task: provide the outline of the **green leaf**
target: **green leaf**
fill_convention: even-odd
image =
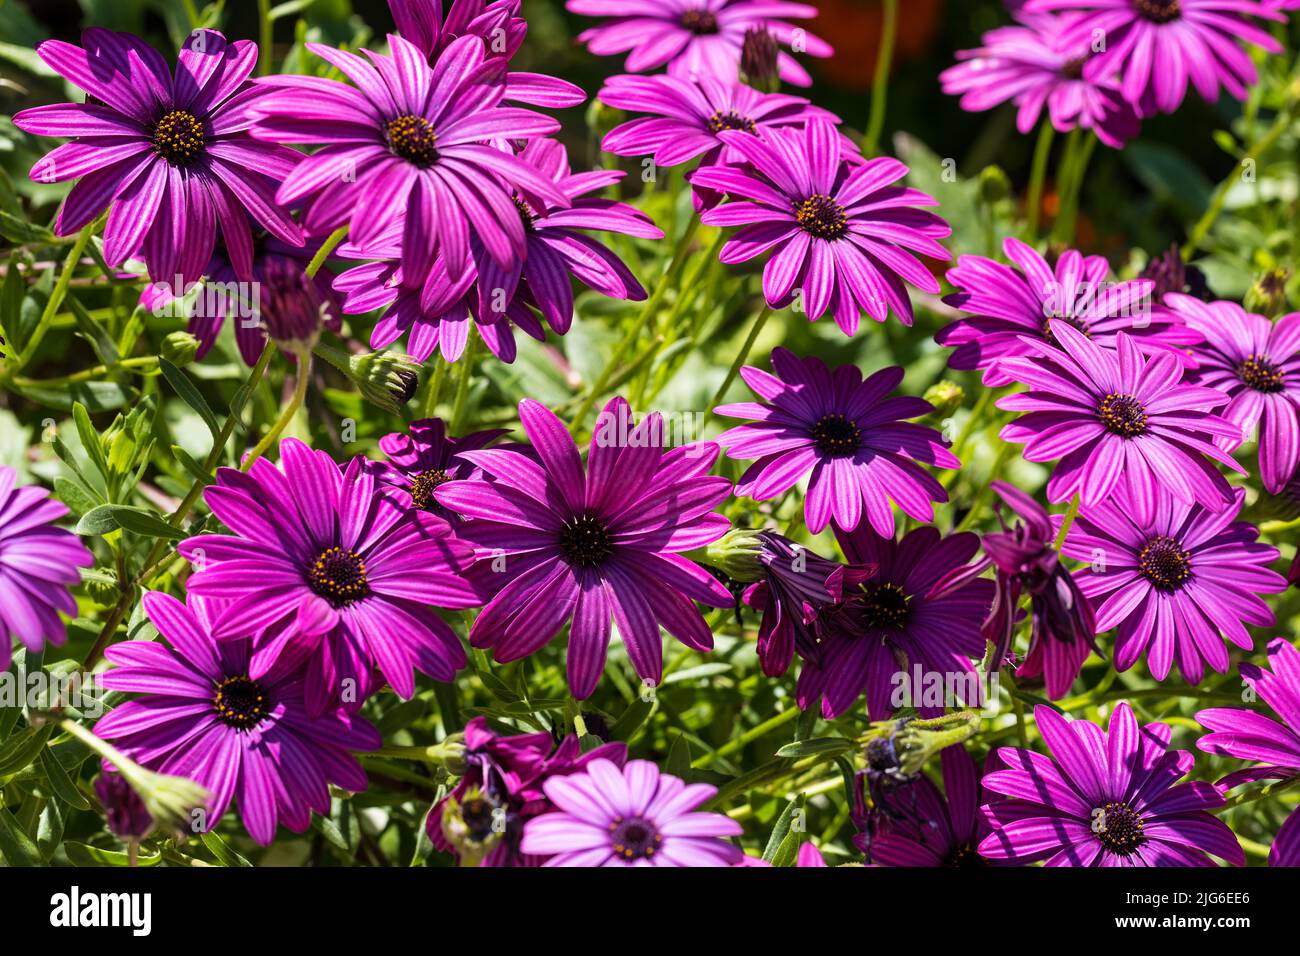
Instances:
[[[648,700],[638,697],[625,709],[623,713],[610,728],[610,734],[613,739],[625,741],[629,741],[644,724],[654,710],[655,703],[653,699]]]
[[[40,762],[41,768],[55,796],[67,804],[79,810],[90,810],[91,805],[81,793],[47,746],[40,752]]]
[[[16,254],[10,256],[4,282],[0,289],[0,339],[4,339],[4,344],[0,346],[0,355],[7,354],[11,349],[16,355],[18,348],[12,337],[14,333],[6,330],[17,330],[21,317],[21,310],[25,292],[25,284],[18,266],[18,258]]]
[[[689,742],[684,734],[679,734],[673,743],[665,763],[665,768],[668,773],[680,777],[685,778],[690,774],[692,761]]]
[[[128,867],[132,865],[129,855],[123,852],[107,850],[68,840],[64,845],[65,852],[70,862],[77,866],[90,867]],[[150,855],[138,855],[134,865],[143,867],[157,866],[163,859],[161,853]]]
[[[182,400],[200,416],[215,438],[219,438],[221,427],[208,403],[187,375],[179,368],[165,358],[159,358],[159,366],[163,376]]]
[[[48,862],[57,850],[62,842],[66,824],[66,805],[61,801],[56,799],[46,801],[37,823],[36,845],[44,863]]]
[[[763,859],[769,862],[774,862],[788,836],[792,835],[792,824],[796,817],[796,812],[802,808],[805,798],[801,795],[790,801],[775,824],[767,845],[763,853]]]
[[[78,482],[65,476],[55,476],[54,485],[56,496],[77,515],[84,515],[99,505],[99,501],[93,496]]]
[[[44,862],[38,849],[29,836],[24,832],[8,809],[0,807],[0,853],[10,867],[41,866]]]
[[[816,755],[836,755],[846,752],[855,746],[854,740],[846,738],[833,738],[827,737],[793,742],[782,747],[776,752],[776,756],[784,758],[799,758]]]
[[[205,847],[216,857],[220,865],[227,867],[252,867],[251,863],[233,849],[217,834],[212,832],[205,832],[200,834],[200,838]]]
[[[78,402],[73,404],[72,411],[73,418],[83,449],[105,481],[109,481],[109,471],[107,461],[105,457],[99,435],[90,420],[87,410],[83,404]]]
[[[73,314],[79,332],[90,344],[102,363],[109,364],[117,362],[119,358],[117,347],[102,325],[94,320],[87,311],[73,295],[65,296],[65,302]]]
[[[95,507],[81,518],[76,529],[77,534],[89,536],[103,535],[113,530],[122,529],[142,536],[175,540],[182,540],[189,537],[187,533],[169,524],[153,512],[144,509],[119,505],[106,504]]]
[[[24,769],[35,760],[48,741],[54,728],[54,724],[47,724],[41,727],[29,727],[5,740],[0,746],[0,776],[8,776]]]
[[[200,482],[205,486],[215,483],[212,476],[205,471],[202,465],[195,460],[192,456],[179,445],[172,445],[170,449],[171,453],[191,477]]]

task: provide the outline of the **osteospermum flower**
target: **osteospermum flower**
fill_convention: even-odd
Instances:
[[[250,217],[289,245],[303,245],[299,228],[275,199],[275,182],[286,177],[300,157],[290,149],[254,140],[249,133],[253,107],[262,91],[246,83],[257,63],[257,45],[249,41],[228,42],[218,31],[195,29],[181,46],[174,74],[159,53],[135,36],[96,28],[83,32],[81,48],[55,39],[42,42],[36,52],[50,68],[88,93],[94,102],[40,106],[14,115],[16,126],[37,136],[77,137],[75,142],[58,147],[33,166],[30,177],[43,183],[79,179],[63,203],[55,228],[58,235],[75,234],[108,208],[103,253],[113,267],[140,252],[154,281],[197,281],[211,258],[219,226],[239,278],[252,281]]]
[[[993,829],[977,848],[985,857],[1023,863],[1045,860],[1047,866],[1214,866],[1209,853],[1234,865],[1244,865],[1244,854],[1231,828],[1208,812],[1224,805],[1223,797],[1211,784],[1201,781],[1178,782],[1195,764],[1191,752],[1169,751],[1170,727],[1159,722],[1140,726],[1127,702],[1120,702],[1112,713],[1107,731],[1086,720],[1069,721],[1045,704],[1034,708],[1037,727],[1055,760],[1025,749],[1002,747],[996,753],[1008,768],[984,775],[983,787],[1012,799],[986,805],[981,810]]]
[[[1063,41],[1086,49],[1100,30],[1106,47],[1084,66],[1084,78],[1096,80],[1119,74],[1121,94],[1145,117],[1157,112],[1172,113],[1181,105],[1190,83],[1209,104],[1217,101],[1221,86],[1240,101],[1246,98],[1247,88],[1259,82],[1257,72],[1247,52],[1240,45],[1240,40],[1278,54],[1283,48],[1250,18],[1255,17],[1284,22],[1286,17],[1266,3],[1255,0],[1030,0],[1025,9],[1030,12],[1072,10],[1081,12],[1062,36]]]
[[[1281,721],[1250,710],[1231,708],[1212,708],[1198,712],[1197,720],[1212,731],[1199,739],[1196,744],[1201,751],[1257,762],[1254,766],[1230,774],[1217,784],[1225,790],[1249,781],[1300,776],[1300,652],[1285,639],[1277,638],[1268,645],[1271,671],[1250,663],[1241,663],[1240,668],[1243,681],[1272,708]],[[1293,810],[1275,836],[1270,854],[1270,866],[1300,866],[1300,810]]]
[[[458,267],[468,261],[471,231],[503,267],[525,253],[525,227],[511,201],[511,186],[560,207],[568,204],[564,195],[530,165],[482,141],[502,137],[525,139],[557,131],[559,123],[532,111],[499,105],[505,93],[504,60],[487,58],[481,38],[469,35],[452,43],[431,68],[420,49],[396,35],[389,36],[391,57],[367,52],[369,59],[311,42],[306,47],[346,75],[356,86],[318,77],[280,76],[271,81],[271,90],[257,102],[256,136],[277,142],[324,145],[285,176],[276,196],[285,204],[303,204],[303,222],[313,234],[327,234],[350,222],[350,241],[363,249],[404,216],[403,263],[412,276],[425,276],[439,250]]]
[[[669,74],[677,77],[708,76],[728,82],[737,79],[746,33],[761,27],[783,46],[817,57],[831,57],[833,48],[810,32],[785,21],[814,18],[818,12],[812,6],[780,0],[568,0],[567,7],[573,13],[596,17],[611,17],[611,21],[584,31],[578,37],[595,55],[604,56],[629,53],[624,66],[628,73],[650,72],[666,65]],[[812,86],[812,79],[793,56],[781,49],[777,59],[779,78],[796,86]]]
[[[162,592],[150,592],[142,599],[147,615],[171,646],[145,641],[125,641],[106,648],[105,657],[116,666],[98,678],[106,689],[148,695],[120,705],[95,723],[96,735],[113,742],[129,756],[150,769],[192,779],[211,792],[205,829],[213,829],[234,800],[249,835],[263,846],[272,842],[278,821],[299,834],[309,828],[312,810],[326,816],[330,811],[329,783],[353,792],[367,789],[366,774],[349,751],[372,751],[383,744],[379,733],[367,722],[342,710],[310,716],[305,703],[305,666],[300,654],[287,654],[266,672],[253,672],[253,641],[245,635],[216,640],[213,630],[215,605],[192,596],[187,605]]]
[[[944,219],[919,207],[939,205],[933,197],[914,189],[890,185],[907,175],[908,168],[898,160],[883,157],[854,163],[844,161],[839,136],[832,124],[811,118],[802,129],[767,129],[755,134],[734,129],[717,135],[744,158],[753,168],[710,167],[696,171],[692,184],[722,191],[737,199],[702,214],[706,225],[744,227],[722,248],[721,261],[730,264],[745,262],[776,248],[764,270],[764,294],[772,308],[785,308],[798,296],[811,321],[830,311],[847,336],[856,333],[862,310],[882,323],[892,308],[906,326],[911,324],[913,312],[904,281],[932,294],[939,291],[938,281],[911,252],[944,261],[951,256],[937,240],[952,233]]]
[[[724,608],[733,604],[731,595],[713,576],[681,554],[722,538],[730,523],[712,510],[732,491],[727,479],[707,476],[719,453],[716,445],[704,443],[664,450],[662,417],[655,413],[634,426],[626,401],[614,398],[606,407],[594,432],[585,469],[569,431],[549,409],[527,398],[520,403],[520,418],[536,457],[509,448],[466,452],[461,456],[482,469],[487,479],[444,483],[434,493],[440,504],[470,520],[457,527],[457,535],[477,545],[484,567],[500,560],[504,572],[484,572],[482,578],[498,591],[476,619],[469,637],[474,647],[494,649],[495,660],[505,663],[539,651],[570,620],[566,670],[571,690],[578,699],[590,697],[603,671],[614,620],[637,675],[657,684],[662,675],[662,627],[693,650],[706,651],[713,647],[713,635],[693,601]]]
[[[1102,347],[1115,348],[1116,334],[1123,330],[1146,355],[1163,351],[1176,355],[1183,364],[1190,364],[1180,350],[1200,339],[1166,311],[1153,309],[1152,294],[1156,283],[1148,278],[1110,284],[1108,262],[1103,256],[1084,256],[1074,250],[1064,250],[1053,269],[1035,249],[1010,236],[1003,243],[1004,252],[1014,265],[1006,265],[982,256],[964,255],[946,276],[959,291],[944,297],[945,304],[969,314],[942,328],[934,338],[941,345],[955,348],[948,365],[956,370],[982,370],[984,384],[999,388],[1013,381],[1013,377],[999,367],[1000,359],[1036,354],[1030,339],[1057,344],[1050,331],[1051,320],[1067,322]]]
[[[1120,487],[1127,488],[1135,519],[1142,524],[1153,520],[1162,490],[1188,505],[1198,501],[1211,511],[1220,512],[1233,500],[1231,488],[1213,462],[1243,471],[1214,441],[1219,438],[1240,441],[1239,428],[1212,412],[1226,403],[1227,396],[1216,390],[1185,383],[1179,360],[1167,352],[1144,357],[1131,336],[1117,331],[1115,349],[1102,348],[1063,320],[1051,320],[1049,330],[1060,348],[1034,341],[1035,356],[1002,359],[999,366],[1012,380],[1029,385],[1030,391],[1003,397],[997,407],[1026,413],[1001,431],[1003,440],[1026,445],[1023,454],[1027,461],[1042,462],[1060,459],[1046,487],[1049,500],[1059,503],[1079,494],[1084,506],[1096,506]]]
[[[502,735],[492,730],[485,718],[477,717],[465,727],[463,744],[465,771],[455,787],[429,814],[425,829],[435,847],[465,857],[461,850],[484,850],[480,865],[492,867],[538,866],[543,858],[521,852],[520,845],[527,821],[553,809],[542,787],[549,778],[581,772],[594,760],[605,760],[621,768],[627,760],[627,746],[621,742],[605,743],[583,753],[577,734],[569,734],[557,747],[550,733]],[[465,831],[458,847],[448,839],[446,817],[454,805]]]
[[[822,697],[822,715],[829,720],[842,715],[865,691],[870,720],[885,720],[903,702],[911,702],[925,714],[941,712],[951,694],[970,706],[980,704],[981,695],[973,659],[981,659],[986,646],[980,629],[992,602],[994,585],[990,580],[964,578],[956,586],[944,587],[942,582],[969,562],[979,548],[979,537],[968,532],[944,537],[931,526],[911,531],[900,540],[882,538],[864,524],[852,533],[835,532],[849,563],[878,569],[845,595],[843,602],[818,621],[822,660],[820,666],[806,660],[797,683],[797,704],[806,711]],[[943,700],[926,699],[936,676]],[[962,687],[948,679],[951,674],[961,676]]]
[[[1227,672],[1229,661],[1224,639],[1247,651],[1254,645],[1245,625],[1272,626],[1275,615],[1258,595],[1285,591],[1286,580],[1267,566],[1279,557],[1278,549],[1257,542],[1258,529],[1236,520],[1244,497],[1242,489],[1235,492],[1233,505],[1217,513],[1160,494],[1153,521],[1137,521],[1131,499],[1125,488],[1117,488],[1112,500],[1085,507],[1067,535],[1063,553],[1090,564],[1074,577],[1095,608],[1098,633],[1119,626],[1114,663],[1119,671],[1127,670],[1145,653],[1152,676],[1163,681],[1175,662],[1188,683],[1199,683],[1207,663],[1217,672]]]
[[[264,233],[253,239],[252,274],[256,298],[248,296],[227,248],[219,242],[205,273],[205,279],[188,310],[188,330],[199,342],[196,360],[202,360],[215,344],[228,317],[233,321],[235,341],[241,357],[249,366],[255,365],[265,346],[268,328],[283,328],[291,323],[291,316],[318,315],[317,324],[336,333],[342,329],[342,311],[330,285],[333,276],[323,268],[315,277],[308,278],[305,271],[322,244],[322,239],[309,239],[298,248]],[[177,295],[190,290],[175,290],[173,282],[161,281],[147,285],[141,295],[141,306],[154,311],[165,311],[186,301]]]
[[[950,746],[940,751],[940,763],[944,787],[942,792],[924,775],[890,786],[875,788],[871,808],[861,807],[855,812],[855,824],[862,830],[852,840],[865,855],[867,864],[896,867],[976,867],[990,864],[976,849],[989,829],[979,811],[981,801],[990,798],[980,785],[980,769],[963,746]]]
[[[833,521],[838,528],[851,531],[865,518],[881,536],[894,534],[893,503],[920,522],[933,520],[932,502],[948,500],[943,486],[917,463],[957,469],[961,462],[948,450],[940,432],[904,420],[929,414],[934,408],[921,398],[889,396],[905,377],[903,368],[887,368],[864,379],[856,366],[841,366],[832,371],[817,357],[800,358],[780,347],[771,354],[774,375],[749,366],[742,369],[742,377],[765,402],[724,405],[715,410],[718,415],[753,420],[724,432],[718,439],[734,460],[758,458],[743,475],[735,491],[762,501],[778,497],[809,475],[804,515],[810,532],[819,533]]]
[[[1092,130],[1103,143],[1117,149],[1138,133],[1140,124],[1133,109],[1120,95],[1118,82],[1111,76],[1084,78],[1083,69],[1091,55],[1090,45],[1061,41],[1071,18],[1018,13],[1019,24],[985,32],[979,48],[957,52],[959,63],[939,75],[945,93],[961,96],[961,108],[971,112],[983,112],[1010,101],[1017,107],[1017,128],[1027,134],[1036,126],[1045,107],[1054,127],[1063,133],[1077,127]]]
[[[510,432],[505,429],[482,430],[457,438],[447,435],[445,423],[441,419],[433,418],[411,422],[406,431],[387,435],[380,439],[379,446],[387,457],[387,462],[371,462],[367,465],[380,484],[399,488],[410,494],[414,507],[430,511],[445,519],[453,516],[436,502],[434,491],[446,481],[469,479],[479,471],[475,466],[460,457],[462,453],[486,447]]]
[[[462,609],[481,605],[481,598],[458,573],[470,566],[471,548],[453,539],[447,522],[413,506],[410,494],[380,484],[359,456],[343,470],[323,451],[315,451],[294,438],[280,443],[281,466],[258,459],[247,474],[224,467],[204,494],[206,503],[233,535],[205,534],[183,541],[178,550],[198,567],[187,583],[190,593],[231,601],[213,620],[213,634],[220,638],[254,634],[251,677],[259,678],[290,645],[305,644],[312,650],[306,680],[307,705],[317,715],[339,699],[347,681],[357,705],[378,685],[372,674],[376,668],[402,698],[414,694],[414,670],[446,682],[467,662],[459,638],[434,608]]]
[[[38,486],[16,487],[16,471],[0,465],[0,673],[9,668],[15,638],[27,648],[38,653],[48,644],[62,645],[67,632],[59,612],[75,618],[78,608],[68,589],[81,581],[78,568],[93,566],[94,557],[73,533],[54,524],[69,514],[69,509]]]
[[[556,810],[531,819],[526,825],[521,847],[525,853],[548,857],[543,865],[584,867],[609,866],[712,867],[735,865],[742,859],[742,850],[724,839],[741,834],[744,828],[723,814],[696,810],[716,794],[716,787],[704,784],[686,784],[679,778],[661,773],[651,761],[631,760],[622,769],[606,759],[592,760],[583,773],[547,779],[542,788]]]
[[[1231,399],[1220,414],[1239,428],[1241,439],[1247,439],[1259,429],[1259,457],[1260,477],[1266,490],[1273,494],[1281,492],[1300,465],[1300,313],[1287,314],[1274,322],[1263,316],[1247,313],[1238,303],[1224,301],[1208,303],[1184,294],[1169,294],[1164,304],[1204,339],[1191,349],[1198,365],[1192,377],[1195,382],[1225,392]]]

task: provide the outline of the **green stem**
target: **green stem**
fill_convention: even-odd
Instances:
[[[1229,799],[1223,808],[1213,811],[1220,813],[1261,800],[1276,797],[1300,785],[1300,776],[1293,776],[1267,785],[1257,790],[1246,792]]]
[[[587,393],[572,420],[570,427],[571,434],[578,434],[596,403],[609,386],[609,382],[618,371],[626,356],[656,316],[666,294],[676,283],[688,259],[691,243],[700,226],[699,217],[693,218],[676,246],[673,258],[667,271],[656,286],[637,319],[614,351],[601,374]]]
[[[873,83],[870,115],[866,134],[863,139],[863,151],[868,157],[877,155],[879,141],[884,125],[889,81],[897,35],[898,11],[898,0],[883,0],[883,19],[881,39]]]
[[[1081,504],[1081,495],[1076,492],[1069,505],[1054,543],[1054,550],[1060,552],[1065,542],[1069,532],[1079,512]]]
[[[765,301],[762,309],[755,319],[748,336],[732,364],[725,379],[712,400],[708,413],[711,417],[716,407],[721,404],[723,399],[748,357],[768,320],[775,310]]]
[[[448,371],[449,363],[440,355],[435,358],[434,370],[427,387],[421,417],[425,419],[433,418],[436,414],[436,408],[439,401],[443,385]]]
[[[776,729],[798,718],[801,713],[800,708],[792,706],[774,717],[736,737],[734,737],[716,750],[705,754],[695,762],[694,767],[699,768],[709,767],[717,758],[726,757]]]
[[[270,0],[258,0],[258,6],[260,26],[259,31],[259,45],[258,72],[260,76],[268,76],[272,70],[273,46],[273,22],[270,18]]]
[[[76,238],[64,261],[60,275],[48,299],[35,329],[13,365],[13,371],[18,371],[26,367],[38,349],[66,295],[76,267],[100,220],[96,220],[82,229]]]
[[[310,262],[306,270],[307,278],[314,278],[318,273],[332,252],[344,241],[349,231],[349,225],[345,224],[330,235],[325,241]]]
[[[474,370],[477,350],[477,341],[472,324],[469,339],[461,359],[461,367],[448,432],[453,435],[460,435],[464,422],[469,392]]]
[[[1033,159],[1027,202],[1027,238],[1031,243],[1037,240],[1041,217],[1042,198],[1047,167],[1055,134],[1055,129],[1050,119],[1044,119],[1041,125]]]
[[[292,350],[298,361],[297,378],[293,395],[270,430],[252,450],[242,464],[240,470],[246,472],[251,468],[254,463],[266,453],[292,421],[305,400],[312,366],[312,351],[305,347],[298,347]]]
[[[116,372],[155,368],[158,364],[158,356],[140,356],[109,364],[102,364],[93,368],[62,377],[38,380],[19,377],[14,379],[12,383],[15,387],[32,388],[48,388],[64,386],[95,379]]]

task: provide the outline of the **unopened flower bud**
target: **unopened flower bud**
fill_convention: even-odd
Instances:
[[[950,417],[962,406],[964,399],[964,390],[957,384],[947,381],[941,381],[928,389],[924,394],[924,400],[930,403],[935,409],[928,417],[937,420],[942,420]]]
[[[737,528],[729,532],[722,538],[703,549],[702,562],[723,572],[733,581],[747,583],[758,581],[763,577],[763,566],[760,559],[763,552],[763,539],[758,531]]]
[[[1246,311],[1275,318],[1287,309],[1287,287],[1290,276],[1286,269],[1275,268],[1266,271],[1258,277],[1246,295],[1243,304]]]
[[[311,279],[307,276],[300,262],[286,257],[268,256],[263,266],[258,309],[259,317],[269,336],[275,343],[291,353],[313,348],[318,341],[324,325],[323,303]]]
[[[163,340],[160,352],[161,356],[174,365],[181,367],[190,364],[196,359],[200,344],[197,338],[187,331],[176,331],[167,335]]]
[[[878,772],[896,772],[909,777],[919,773],[931,756],[948,747],[961,743],[973,736],[978,729],[980,719],[978,711],[966,710],[950,713],[934,719],[901,719],[873,724],[867,734],[860,739],[865,745],[868,768]]]
[[[1012,192],[1012,184],[1006,172],[1000,167],[996,165],[991,165],[984,168],[979,175],[978,180],[981,199],[987,205],[991,206],[1004,201],[1009,198]]]
[[[122,775],[115,770],[105,769],[96,779],[94,785],[96,794],[104,809],[108,829],[123,842],[137,841],[148,835],[154,829],[154,821],[143,801]]]
[[[501,824],[504,818],[504,809],[476,786],[467,791],[460,800],[449,796],[444,807],[441,823],[443,835],[456,850],[462,866],[477,866],[503,840],[505,829]]]
[[[780,87],[779,64],[780,47],[776,38],[766,27],[760,26],[746,31],[743,42],[740,69],[743,82],[763,92],[775,93]]]

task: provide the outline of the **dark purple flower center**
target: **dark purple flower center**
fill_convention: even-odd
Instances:
[[[618,817],[609,826],[613,850],[616,855],[628,862],[640,859],[651,859],[663,844],[663,838],[652,821],[639,817]]]
[[[612,552],[612,540],[608,528],[600,519],[590,515],[584,515],[571,520],[564,525],[560,532],[560,549],[567,561],[572,565],[580,567],[594,567],[603,564]]]
[[[1259,392],[1272,393],[1283,391],[1285,387],[1283,372],[1264,355],[1251,355],[1242,362],[1238,370],[1239,378],[1250,388]]]
[[[680,21],[681,26],[687,30],[697,35],[717,34],[718,30],[718,22],[715,14],[709,10],[687,10],[682,15]]]
[[[1076,57],[1066,61],[1061,68],[1063,76],[1068,79],[1075,80],[1082,79],[1084,67],[1090,57],[1087,55]]]
[[[1134,0],[1134,7],[1140,15],[1146,19],[1156,23],[1166,23],[1181,17],[1181,0]]]
[[[1108,431],[1125,438],[1133,438],[1144,434],[1147,429],[1147,416],[1144,406],[1138,399],[1130,395],[1112,393],[1105,396],[1098,408],[1098,417]]]
[[[497,805],[482,795],[469,797],[460,803],[460,816],[473,840],[477,842],[483,842],[490,839],[494,831],[493,827]]]
[[[519,211],[525,231],[530,233],[535,232],[535,223],[538,216],[527,202],[516,195],[512,197],[514,203]]]
[[[825,415],[815,423],[810,433],[818,451],[826,456],[839,458],[853,456],[861,446],[861,432],[856,422],[841,414]]]
[[[846,234],[848,226],[848,218],[844,206],[827,195],[817,194],[796,205],[795,214],[798,225],[806,232],[817,238],[828,240],[838,240]]]
[[[253,729],[268,715],[271,704],[270,699],[262,685],[246,676],[227,677],[217,686],[213,702],[219,720],[228,726],[241,730]]]
[[[891,630],[900,631],[906,628],[910,614],[910,598],[899,585],[889,583],[872,586],[863,586],[860,610],[862,621],[869,630]]]
[[[1122,856],[1131,856],[1145,842],[1144,823],[1139,813],[1133,810],[1127,803],[1112,801],[1093,813],[1092,829],[1106,849],[1115,854]]]
[[[365,562],[354,551],[333,547],[321,553],[308,569],[309,585],[314,592],[328,601],[336,608],[350,605],[370,595]]]
[[[440,157],[436,147],[437,136],[431,124],[423,117],[406,114],[389,121],[385,127],[388,144],[394,154],[421,168],[432,166]]]
[[[753,133],[757,133],[757,127],[753,120],[746,116],[739,114],[734,111],[724,111],[718,110],[708,119],[708,127],[714,134],[726,130],[738,130]]]
[[[1176,540],[1168,536],[1162,535],[1149,540],[1139,553],[1138,562],[1141,573],[1159,590],[1173,592],[1181,588],[1191,575],[1191,553],[1182,548]]]
[[[437,469],[423,471],[412,480],[411,491],[414,506],[423,510],[430,510],[435,504],[434,492],[442,484],[451,479],[445,470]]]
[[[197,158],[204,150],[206,135],[203,123],[193,115],[183,110],[174,110],[161,117],[154,129],[152,144],[155,152],[172,165],[181,166],[187,165]]]
[[[1051,327],[1052,322],[1064,322],[1086,337],[1091,338],[1091,330],[1086,322],[1074,316],[1054,315],[1048,317],[1042,327],[1042,333],[1046,342],[1056,347],[1060,347],[1059,341],[1055,337]]]
[[[962,844],[955,847],[948,855],[944,863],[944,867],[956,868],[981,867],[986,865],[986,860],[980,856],[974,847],[969,844]]]

